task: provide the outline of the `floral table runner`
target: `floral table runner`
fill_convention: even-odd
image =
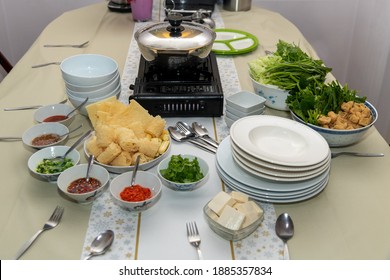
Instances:
[[[112,248],[105,254],[94,259],[108,259],[115,260],[136,259],[137,230],[138,230],[139,215],[122,209],[116,206],[111,200],[109,191],[105,191],[98,199],[93,202],[89,223],[83,248],[81,258],[85,258],[89,253],[91,243],[96,236],[107,229],[112,229],[115,233],[115,249]],[[264,220],[261,225],[255,232],[245,239],[233,243],[235,258],[239,260],[249,260],[265,259],[274,260],[283,258],[283,244],[280,239],[275,235],[274,226],[276,219],[276,214],[273,205],[268,203],[261,203],[264,210]],[[137,44],[135,40],[131,40],[124,70],[122,74],[122,91],[119,99],[127,105],[130,96],[129,85],[134,82],[137,76],[140,54]],[[239,81],[233,59],[228,57],[217,57],[217,62],[225,98],[241,90]],[[229,135],[229,130],[222,117],[215,119],[218,140],[222,141],[225,137]],[[217,5],[212,17],[216,23],[217,28],[225,27]],[[163,8],[155,5],[153,12],[153,19],[159,19],[160,15],[164,15]],[[146,25],[150,24],[150,22],[140,23],[136,22],[134,32]],[[111,173],[112,178],[116,175]]]

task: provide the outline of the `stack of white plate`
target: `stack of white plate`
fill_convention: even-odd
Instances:
[[[230,127],[237,120],[243,117],[262,114],[264,112],[266,99],[254,93],[246,91],[241,91],[226,98],[225,113],[225,121],[228,127]]]
[[[120,75],[118,71],[118,65],[116,61],[109,57],[96,54],[82,54],[78,55],[72,56],[63,61],[60,66],[63,79],[65,80],[66,92],[69,100],[75,107],[82,103],[87,97],[89,98],[88,102],[80,109],[80,113],[87,115],[85,108],[86,105],[114,96],[118,97],[121,91],[121,86]]]
[[[327,142],[320,134],[304,125],[289,119],[272,116],[261,115],[242,118],[233,124],[230,130],[230,137],[225,138],[220,144],[216,155],[217,169],[218,173],[227,186],[235,190],[243,192],[257,200],[276,203],[296,202],[308,199],[320,193],[326,186],[329,178],[331,154]]]

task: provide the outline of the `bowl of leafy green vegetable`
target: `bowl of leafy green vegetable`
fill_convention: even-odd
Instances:
[[[69,148],[68,146],[51,146],[39,150],[30,156],[27,164],[30,171],[33,176],[50,182],[55,183],[62,172],[67,169],[73,166],[78,164],[80,160],[80,154],[77,150],[73,150],[67,155],[65,159],[53,159],[58,156],[62,156],[66,153]]]
[[[266,98],[265,106],[280,110],[288,111],[289,109],[286,103],[286,98],[291,94],[310,85],[324,82],[327,74],[331,71],[331,68],[326,67],[321,60],[311,57],[298,46],[294,44],[280,40],[277,44],[277,50],[269,55],[263,56],[249,62],[248,64],[249,75],[252,81],[256,93]]]
[[[374,124],[378,118],[378,113],[375,107],[363,97],[356,96],[356,90],[350,90],[347,85],[342,86],[336,81],[327,84],[317,85],[315,88],[309,87],[289,97],[287,101],[290,108],[291,116],[294,120],[304,124],[315,130],[323,136],[328,143],[330,147],[339,147],[348,146],[359,142]]]
[[[207,162],[201,158],[197,156],[191,155],[183,155],[179,154],[177,155],[173,155],[162,160],[158,166],[158,174],[163,184],[172,189],[178,191],[190,191],[195,189],[199,187],[204,184],[208,177],[209,169]]]

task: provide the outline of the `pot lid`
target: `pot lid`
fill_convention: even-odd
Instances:
[[[207,26],[192,22],[182,22],[183,16],[179,13],[172,13],[168,15],[168,22],[164,22],[151,25],[139,30],[135,34],[135,38],[139,44],[146,46],[155,50],[190,50],[197,49],[212,43],[216,36],[215,32]]]

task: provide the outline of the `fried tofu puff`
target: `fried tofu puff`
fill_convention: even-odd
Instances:
[[[341,106],[341,110],[338,114],[332,111],[328,112],[327,116],[321,115],[320,116],[317,121],[319,125],[325,128],[328,128],[344,130],[360,128],[369,125],[372,121],[372,115],[370,109],[362,103],[356,103],[352,101],[344,102]]]

